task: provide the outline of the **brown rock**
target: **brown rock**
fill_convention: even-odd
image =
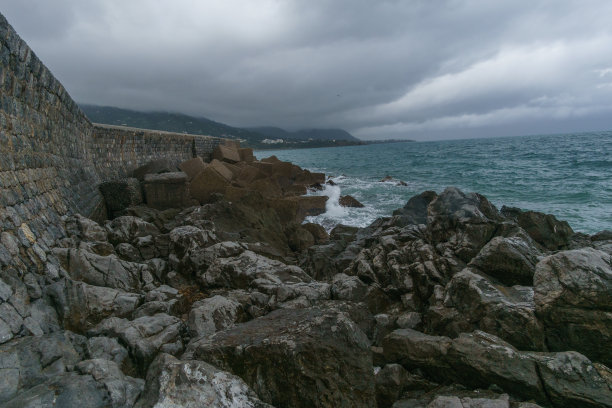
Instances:
[[[241,161],[250,163],[254,161],[253,149],[249,148],[240,148],[242,149],[238,149]]]
[[[213,193],[224,193],[230,182],[212,166],[208,166],[192,180],[190,186],[191,196],[201,203],[205,203],[209,201]]]
[[[213,159],[209,165],[209,166],[213,168],[222,176],[229,182],[233,179],[234,174],[227,165],[227,163],[223,163],[217,159]]]
[[[240,168],[240,171],[236,179],[241,183],[249,184],[255,180],[265,178],[266,174],[257,167],[250,165],[245,165]]]
[[[325,213],[326,209],[327,196],[302,196],[298,197],[292,197],[287,199],[296,201],[297,205],[297,220],[301,223],[306,216],[312,216],[319,215]]]
[[[240,200],[253,192],[254,191],[245,188],[229,185],[225,188],[224,196],[226,200],[231,202]]]
[[[240,156],[237,149],[227,146],[222,145],[218,145],[213,152],[212,157],[217,160],[232,163],[236,163],[240,161]]]
[[[304,250],[310,247],[315,244],[315,239],[308,229],[304,228],[301,224],[297,224],[292,226],[286,230],[287,239],[289,247],[294,251],[299,252]]]
[[[307,190],[306,186],[302,185],[289,185],[291,186],[284,187],[283,190],[283,195],[286,196],[299,196],[307,194]]]
[[[275,155],[269,156],[271,157],[261,159],[261,162],[268,163],[276,163],[281,162]]]
[[[325,173],[313,173],[307,170],[303,170],[302,172],[295,177],[295,184],[301,184],[309,186],[317,184],[325,184]]]
[[[264,197],[269,198],[277,198],[282,196],[283,192],[280,186],[274,180],[269,178],[262,179],[256,180],[249,184],[248,187],[251,190],[257,191],[261,193]]]
[[[325,242],[329,240],[329,235],[326,231],[321,225],[314,223],[306,223],[301,226],[307,230],[313,235],[316,244]]]
[[[182,162],[179,166],[180,170],[187,174],[188,180],[192,180],[197,174],[203,170],[206,166],[201,157],[195,157],[195,158]]]
[[[151,174],[147,174],[144,179],[144,186],[146,199],[148,206],[157,209],[178,208],[191,205],[190,195],[187,180],[187,174],[183,172],[171,172],[173,173]]]
[[[365,206],[353,197],[349,195],[344,195],[346,196],[341,196],[339,200],[339,204],[344,207],[361,208]]]

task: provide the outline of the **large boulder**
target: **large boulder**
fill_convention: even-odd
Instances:
[[[211,166],[208,166],[192,179],[190,185],[190,192],[192,197],[201,203],[205,203],[211,201],[214,194],[220,194],[224,192],[229,183],[228,179]]]
[[[428,205],[428,216],[427,221],[432,240],[439,243],[447,242],[459,258],[465,262],[469,262],[480,250],[499,230],[499,225],[503,220],[497,209],[482,195],[475,193],[464,193],[455,187],[448,187]]]
[[[149,174],[144,177],[144,187],[147,205],[153,208],[160,210],[171,208],[180,208],[193,205],[190,195],[187,173],[182,172],[172,172],[160,174]]]
[[[287,265],[279,261],[270,259],[247,250],[234,257],[227,258],[217,257],[210,263],[208,269],[199,271],[199,281],[206,287],[221,287],[237,289],[255,288],[268,292],[275,292],[282,286],[293,284],[311,282],[312,278],[299,267],[292,265]]]
[[[81,281],[91,285],[119,289],[128,292],[134,292],[140,290],[146,281],[150,280],[149,268],[144,264],[125,261],[120,259],[115,255],[101,256],[83,249],[67,249],[61,248],[54,251],[62,262],[62,265],[72,279],[76,281]]]
[[[433,200],[437,198],[437,194],[432,191],[426,191],[424,192],[409,199],[409,200],[404,207],[393,212],[393,216],[398,217],[398,221],[401,225],[420,224],[427,224],[427,207]]]
[[[236,374],[246,381],[264,401],[276,406],[305,407],[371,407],[376,405],[374,389],[372,360],[367,337],[347,315],[341,312],[316,308],[277,310],[265,316],[217,333],[192,345],[194,357]]]
[[[216,332],[232,326],[238,321],[242,319],[244,315],[241,304],[234,300],[218,295],[201,300],[194,303],[188,317],[188,324],[192,337],[196,338],[209,336]]]
[[[161,353],[153,362],[147,372],[145,389],[135,408],[168,407],[199,408],[203,407],[212,408],[273,408],[258,399],[256,395],[243,380],[236,376],[221,370],[201,361],[181,361],[168,354]]]
[[[78,363],[76,367],[77,371],[84,375],[90,375],[97,383],[102,384],[108,393],[112,407],[132,407],[143,390],[144,384],[143,380],[124,375],[120,367],[116,362],[103,359],[90,359]],[[80,398],[76,398],[74,402],[77,405]]]
[[[239,148],[238,151],[240,158],[241,161],[246,162],[253,162],[255,159],[253,153],[253,149],[249,148]]]
[[[534,293],[532,287],[518,286],[508,287],[493,283],[468,268],[453,276],[445,289],[445,295],[444,306],[431,306],[426,317],[428,331],[455,337],[462,332],[469,332],[475,329],[479,329],[498,336],[521,350],[546,350],[544,328],[535,315]]]
[[[356,199],[350,195],[344,195],[346,196],[341,196],[339,200],[339,204],[344,207],[359,208],[363,208],[364,206],[363,204]]]
[[[116,218],[110,222],[106,223],[105,227],[108,232],[108,240],[114,245],[125,242],[126,243],[132,243],[136,238],[143,237],[150,235],[154,236],[160,234],[159,229],[153,224],[145,221],[139,217],[131,216],[122,216]]]
[[[203,161],[201,157],[196,157],[183,162],[179,166],[180,170],[186,174],[189,181],[190,181],[199,173],[206,168],[206,164]]]
[[[83,332],[94,326],[103,319],[111,316],[124,317],[130,316],[133,311],[142,303],[142,296],[137,294],[111,288],[90,285],[83,282],[76,282],[69,279],[64,279],[47,286],[46,290],[53,302],[65,328],[79,332]]]
[[[612,407],[612,375],[607,367],[592,363],[585,357],[576,352],[548,353],[522,352],[495,336],[479,331],[461,334],[455,339],[442,336],[430,336],[408,329],[400,329],[393,332],[385,338],[383,344],[384,355],[388,362],[397,362],[408,368],[418,368],[430,378],[443,382],[454,382],[473,388],[486,388],[493,384],[510,394],[525,399],[532,399],[547,406],[574,407]]]
[[[2,406],[26,390],[30,389],[70,370],[81,360],[81,356],[75,348],[68,333],[56,332],[51,334],[35,337],[29,336],[13,340],[0,346],[0,402]]]
[[[546,214],[534,211],[523,211],[516,213],[516,221],[520,227],[524,229],[534,240],[550,250],[566,249],[569,244],[572,236],[575,233],[566,221],[560,221],[550,214]]]
[[[535,271],[535,266],[542,255],[541,251],[537,247],[529,237],[522,235],[507,237],[495,237],[484,246],[475,258],[473,258],[469,265],[479,269],[488,275],[497,279],[505,285],[533,285],[533,275]]]
[[[107,318],[87,332],[89,336],[104,336],[118,339],[121,343],[126,345],[130,353],[140,370],[145,370],[156,355],[161,352],[176,355],[183,351],[183,337],[186,333],[185,325],[179,318],[162,313],[151,316],[142,316],[132,321],[116,317]]]
[[[536,267],[534,282],[536,311],[546,327],[547,342],[551,350],[576,350],[594,360],[612,366],[612,349],[601,345],[612,343],[612,255],[588,247],[576,250],[563,251],[543,259]]]
[[[237,149],[229,146],[219,145],[213,150],[212,157],[220,161],[224,161],[230,163],[236,163],[241,161],[240,155]]]

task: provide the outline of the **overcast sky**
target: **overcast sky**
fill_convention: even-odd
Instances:
[[[163,110],[202,116],[236,126],[275,125],[291,129],[310,127],[340,127],[363,139],[408,138],[419,140],[566,132],[612,129],[612,0],[541,1],[317,0],[0,0],[0,11],[62,83],[77,102],[145,110]]]

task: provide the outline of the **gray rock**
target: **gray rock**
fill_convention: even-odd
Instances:
[[[113,361],[102,359],[92,359],[83,361],[77,364],[76,370],[84,375],[88,374],[92,376],[96,382],[103,384],[108,394],[113,408],[133,407],[144,386],[144,380],[125,376],[118,365]]]
[[[192,337],[196,338],[208,336],[232,326],[244,316],[241,304],[236,301],[217,295],[212,297],[201,300],[194,303],[189,313],[188,324]]]
[[[291,284],[305,282],[311,282],[312,278],[304,272],[301,268],[291,265],[286,265],[278,261],[273,260],[249,251],[245,251],[238,256],[231,258],[216,258],[206,271],[201,271],[198,277],[202,284],[209,287],[222,287],[240,289],[244,289],[250,287],[256,288],[275,287],[284,284]]]
[[[612,371],[603,365],[592,364],[590,360],[580,353],[570,351],[559,353],[534,353],[530,355],[536,362],[541,380],[552,405],[569,408],[578,406],[587,408],[612,407]]]
[[[180,259],[176,257],[178,261],[173,265],[170,260],[170,267],[180,272],[184,275],[201,274],[218,258],[225,258],[236,257],[245,251],[245,245],[236,242],[224,241],[205,248],[198,247],[194,247],[187,250],[185,255]]]
[[[123,242],[115,246],[115,251],[118,256],[123,260],[130,262],[141,262],[142,258],[140,253],[138,249],[131,244]]]
[[[312,308],[277,310],[265,316],[225,330],[190,345],[195,357],[242,377],[264,401],[273,405],[297,407],[320,407],[324,406],[347,407],[370,407],[375,405],[373,370],[368,340],[356,324],[343,313]]]
[[[440,336],[429,336],[410,330],[395,330],[385,338],[383,345],[385,358],[389,361],[396,361],[409,368],[419,368],[431,378],[437,381],[456,382],[472,388],[486,388],[494,384],[510,394],[526,399],[532,399],[542,404],[567,407],[582,406],[588,407],[603,406],[612,406],[611,394],[612,380],[609,369],[604,366],[593,364],[585,357],[576,352],[550,353],[520,352],[507,343],[492,335],[479,331],[468,334],[464,333],[454,340]]]
[[[427,207],[433,200],[437,198],[437,194],[432,191],[426,191],[418,195],[412,197],[403,208],[394,211],[392,215],[399,217],[395,225],[399,225],[401,226],[413,224],[427,224]]]
[[[87,340],[86,350],[87,348],[87,353],[91,359],[102,359],[112,361],[122,367],[128,358],[128,351],[122,346],[119,343],[116,338],[102,337],[92,337]]]
[[[381,369],[377,371],[375,375],[376,393],[377,403],[379,407],[389,407],[398,399],[406,387],[410,380],[410,373],[398,364],[387,364]]]
[[[51,377],[45,382],[32,387],[22,392],[14,398],[4,403],[2,407],[9,408],[30,408],[51,407],[82,408],[102,408],[115,407],[112,403],[110,396],[104,385],[98,382],[91,375],[79,375],[76,373],[63,373],[63,374]]]
[[[503,220],[497,209],[482,195],[475,193],[466,194],[454,187],[449,187],[428,205],[428,229],[434,242],[448,242],[457,256],[465,262],[469,262],[494,235],[498,230],[498,226]]]
[[[204,230],[194,226],[181,226],[173,229],[169,234],[169,241],[170,251],[177,256],[178,259],[182,259],[189,251],[210,246],[215,243],[217,239],[215,235],[212,231]]]
[[[343,273],[334,275],[331,289],[332,297],[339,300],[345,300],[360,301],[365,298],[367,291],[367,285],[360,280],[357,276],[349,276]]]
[[[107,287],[119,289],[129,292],[140,290],[142,285],[141,280],[143,273],[147,272],[148,268],[146,265],[132,262],[122,261],[114,255],[102,256],[80,249],[56,249],[55,252],[59,257],[63,259],[64,266],[72,279],[85,282],[91,285]]]
[[[93,242],[98,241],[106,241],[108,237],[107,231],[96,222],[80,215],[81,214],[77,214],[68,218],[65,223],[65,228],[69,235],[84,241],[89,241]]]
[[[0,345],[0,378],[5,380],[0,382],[0,404],[6,403],[24,391],[42,383],[73,368],[82,358],[74,347],[69,338],[63,331],[37,337],[23,337],[4,344]]]
[[[128,350],[140,369],[145,369],[155,356],[160,352],[164,352],[175,355],[183,351],[183,342],[182,337],[185,330],[183,322],[178,318],[161,313],[153,316],[144,316],[131,321],[124,319],[113,317],[104,320],[87,333],[91,336],[104,336],[116,338],[127,346]]]
[[[567,248],[574,233],[572,229],[566,221],[559,221],[553,215],[532,211],[525,211],[519,213],[516,217],[517,224],[526,231],[534,240],[550,250],[557,250]]]
[[[142,303],[142,295],[126,292],[116,289],[91,285],[66,279],[48,286],[47,291],[53,300],[65,328],[76,331],[83,332],[88,330],[104,319],[111,316],[122,317],[130,316],[135,309]]]
[[[544,328],[535,313],[534,293],[531,287],[518,286],[508,287],[493,283],[484,277],[473,272],[469,267],[454,276],[445,288],[444,307],[433,306],[429,309],[426,320],[428,331],[455,337],[462,332],[468,332],[479,329],[498,336],[521,350],[546,350]]]
[[[202,407],[219,408],[231,408],[235,407],[254,408],[273,408],[258,399],[256,395],[243,380],[236,376],[216,368],[202,361],[182,361],[162,352],[152,363],[148,370],[145,388],[143,395],[137,403],[136,408],[163,407],[173,407],[196,408]]]
[[[612,344],[612,261],[612,255],[588,247],[583,249],[560,252],[544,259],[537,265],[534,281],[536,311],[546,328],[547,343],[552,351],[573,350],[581,352],[591,359],[612,366],[612,349],[601,344]]]
[[[509,237],[495,237],[485,245],[473,260],[469,264],[490,276],[497,279],[502,283],[509,286],[514,285],[533,285],[533,275],[535,271],[535,267],[542,253],[538,250],[536,245],[529,237],[522,236],[521,235]]]
[[[106,224],[105,227],[108,232],[108,240],[114,245],[125,242],[132,243],[137,238],[150,235],[155,236],[160,234],[159,230],[155,225],[133,216],[121,216]]]

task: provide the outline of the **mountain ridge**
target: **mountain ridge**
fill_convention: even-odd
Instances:
[[[185,114],[159,111],[140,111],[115,107],[84,104],[79,104],[80,108],[92,122],[113,125],[139,128],[160,130],[172,132],[207,135],[241,140],[244,144],[254,148],[264,148],[279,147],[284,148],[321,147],[345,145],[362,144],[362,142],[343,129],[304,129],[296,131],[288,131],[279,127],[269,126],[244,128],[232,126],[203,117],[198,117]]]

